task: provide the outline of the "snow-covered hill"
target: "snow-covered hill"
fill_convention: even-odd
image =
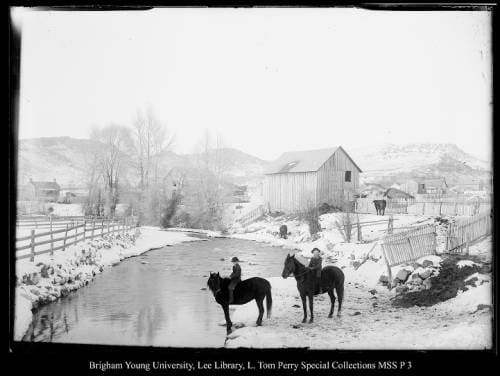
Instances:
[[[361,178],[362,182],[379,183],[389,186],[407,179],[445,177],[450,185],[473,180],[489,180],[491,168],[489,164],[468,154],[453,144],[414,143],[406,145],[396,145],[390,144],[346,149],[363,171]],[[68,137],[50,137],[24,140],[19,141],[19,172],[20,182],[27,182],[31,176],[35,180],[51,180],[55,178],[63,186],[81,186],[85,179],[88,163],[92,155],[101,145],[97,142],[85,139],[76,139]],[[263,172],[268,162],[233,148],[225,148],[218,151],[218,158],[223,161],[225,174],[231,182],[237,184],[247,184],[261,180]],[[174,167],[187,170],[196,166],[199,154],[177,154],[170,151],[163,153],[162,164],[166,169]]]
[[[488,180],[492,165],[465,152],[453,144],[425,143],[415,143],[404,145],[388,144],[346,149],[351,156],[363,170],[362,179],[367,182],[377,182],[386,184],[412,178],[428,178],[445,177],[449,183],[454,184],[475,180]]]

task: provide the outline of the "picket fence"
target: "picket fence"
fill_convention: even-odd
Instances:
[[[469,244],[474,241],[492,233],[492,217],[491,213],[484,213],[470,219],[459,220],[449,225],[448,230],[446,247],[447,251],[452,252],[458,251],[462,252],[465,247],[468,253]]]

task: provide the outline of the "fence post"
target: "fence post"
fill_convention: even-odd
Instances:
[[[358,241],[361,242],[362,242],[362,228],[359,222],[359,216],[358,218],[357,225]]]
[[[66,224],[66,228],[64,240],[63,247],[63,251],[65,251],[67,238],[68,228],[68,226],[70,225]]]
[[[111,233],[110,232],[110,220],[108,220],[107,227],[107,234]]]
[[[95,219],[92,220],[92,226],[91,237],[93,240],[94,236],[95,224]]]
[[[103,235],[104,231],[104,219],[102,219],[101,228],[101,237]]]
[[[385,245],[383,244],[381,244],[382,249],[384,258],[385,259],[388,272],[388,289],[390,290],[392,287],[392,273],[390,265],[386,255]]]
[[[442,214],[442,200],[440,203],[439,215],[441,216]]]
[[[52,257],[54,253],[53,248],[53,235],[52,230],[51,228],[50,238],[51,242],[50,243],[50,254]]]
[[[466,236],[466,255],[469,255],[469,250],[470,240],[470,236],[468,233]]]
[[[392,234],[393,232],[393,215],[391,214],[388,220],[388,231],[387,229],[388,234]]]
[[[34,261],[35,253],[35,231],[33,228],[31,231],[31,244],[30,242],[31,248],[31,252],[30,261],[32,262]]]
[[[84,220],[83,233],[83,241],[85,241],[86,237],[86,222],[87,224],[86,220]]]
[[[425,215],[425,201],[423,202],[422,211],[422,215]]]

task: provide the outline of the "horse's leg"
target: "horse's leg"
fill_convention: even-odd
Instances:
[[[302,322],[302,323],[306,323],[307,319],[307,312],[306,295],[303,293],[301,293],[301,297],[303,308],[304,316]]]
[[[335,300],[335,296],[333,292],[333,288],[327,291],[331,301],[331,308],[329,313],[328,318],[332,318],[334,310]]]
[[[259,326],[263,325],[262,324],[262,320],[264,312],[263,301],[263,297],[261,298],[256,298],[256,302],[258,307],[259,313],[258,318],[256,324]]]
[[[313,302],[314,296],[312,292],[308,295],[308,296],[310,312],[310,318],[309,323],[312,323],[314,318],[313,309]]]
[[[226,322],[226,326],[227,334],[230,334],[231,332],[232,323],[230,318],[229,311],[229,305],[227,304],[222,305],[222,306],[224,313]]]
[[[338,300],[338,307],[337,316],[340,317],[341,315],[341,309],[343,298],[344,292],[344,288],[343,284],[336,287],[336,292]]]

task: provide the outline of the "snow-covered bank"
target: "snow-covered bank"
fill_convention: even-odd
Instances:
[[[232,317],[236,330],[228,336],[226,347],[249,347],[264,348],[305,347],[317,349],[483,349],[492,347],[492,299],[490,271],[488,267],[492,255],[491,236],[481,240],[470,247],[470,256],[475,260],[462,259],[442,253],[445,245],[447,223],[456,219],[414,215],[394,215],[394,232],[416,226],[432,223],[437,225],[437,255],[428,255],[412,262],[392,267],[394,289],[388,290],[387,266],[383,257],[380,242],[387,233],[387,222],[378,223],[362,228],[362,242],[358,241],[355,225],[350,243],[346,243],[335,222],[341,222],[341,213],[332,213],[320,216],[321,231],[312,237],[305,222],[284,216],[276,218],[267,217],[244,228],[233,227],[230,232],[230,237],[257,241],[288,248],[306,263],[311,256],[311,248],[318,247],[322,253],[324,266],[333,264],[341,268],[345,275],[345,292],[342,318],[327,319],[331,301],[327,294],[315,298],[315,323],[302,325],[302,304],[297,289],[295,279],[268,278],[272,285],[273,303],[273,318],[264,321],[263,327],[255,327],[254,323],[258,313],[255,303],[237,307]],[[359,215],[359,222],[380,221],[382,217],[373,215]],[[279,227],[282,223],[288,226],[288,238],[279,238]],[[394,304],[400,296],[408,296],[405,306]]]
[[[236,308],[232,316],[236,329],[229,335],[225,346],[231,348],[244,347],[265,348],[304,347],[314,349],[481,349],[490,348],[492,344],[492,315],[487,309],[475,309],[473,313],[466,309],[454,310],[447,309],[463,300],[466,295],[470,307],[481,303],[487,295],[483,293],[489,284],[485,283],[476,289],[472,289],[443,304],[430,307],[413,307],[404,309],[392,307],[390,300],[393,294],[382,288],[372,292],[364,285],[347,281],[341,317],[327,318],[330,305],[329,297],[325,294],[315,298],[315,322],[302,324],[302,305],[297,291],[295,278],[284,279],[277,277],[267,279],[272,283],[273,303],[272,318],[264,321],[262,327],[256,327],[255,322],[258,312],[254,302]]]
[[[126,258],[139,255],[150,250],[189,241],[196,241],[200,240],[184,233],[163,231],[153,227],[142,227],[140,232],[131,231],[127,233],[113,236],[108,236],[79,243],[69,247],[64,251],[55,252],[53,256],[47,254],[36,256],[34,263],[25,258],[16,262],[16,289],[14,339],[20,341],[28,329],[32,319],[32,309],[36,309],[40,305],[54,301],[60,297],[89,283],[95,275]]]

